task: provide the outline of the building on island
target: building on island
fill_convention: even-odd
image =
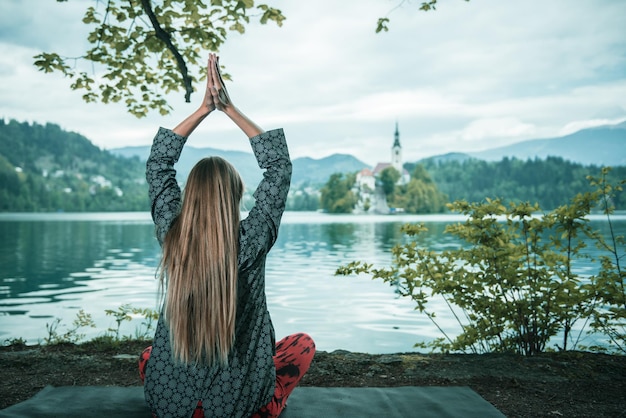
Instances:
[[[378,179],[381,172],[388,167],[393,167],[400,175],[397,185],[404,185],[408,183],[410,179],[410,175],[407,170],[403,168],[402,149],[400,142],[398,123],[396,122],[393,144],[391,148],[391,162],[378,162],[374,168],[364,168],[356,175],[355,193],[359,196],[355,212],[364,212],[388,214],[395,211],[396,208],[389,208],[387,204],[386,198]]]

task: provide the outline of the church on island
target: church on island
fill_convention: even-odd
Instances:
[[[357,175],[355,185],[353,191],[356,195],[358,199],[355,209],[355,213],[367,213],[386,214],[402,212],[402,208],[390,208],[387,203],[386,197],[379,179],[380,173],[387,168],[393,167],[400,175],[396,185],[404,185],[408,183],[410,179],[410,175],[407,170],[403,168],[402,151],[398,123],[396,122],[393,144],[391,148],[391,162],[378,162],[373,169],[367,168],[362,169]]]

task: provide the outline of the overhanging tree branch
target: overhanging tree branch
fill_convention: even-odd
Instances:
[[[141,0],[142,8],[147,15],[155,31],[155,36],[164,43],[169,51],[174,55],[180,72],[182,77],[185,90],[185,101],[189,104],[191,93],[193,92],[191,76],[189,76],[187,67],[184,59],[172,41],[169,33],[162,28],[152,8],[150,0]]]

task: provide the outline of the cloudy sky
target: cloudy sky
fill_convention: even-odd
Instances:
[[[219,53],[233,80],[227,86],[235,103],[264,128],[285,127],[292,157],[320,157],[346,152],[372,165],[389,159],[396,121],[399,125],[405,161],[449,152],[481,150],[530,139],[563,135],[585,127],[626,121],[626,1],[620,0],[441,0],[436,12],[419,12],[420,1],[382,0],[266,0],[269,4],[282,10],[287,19],[282,26],[252,24],[244,35],[232,34]],[[0,5],[0,119],[59,124],[64,129],[80,133],[100,147],[108,149],[130,145],[149,145],[158,126],[172,127],[196,108],[201,98],[197,93],[185,104],[182,92],[168,97],[175,111],[164,117],[154,114],[140,120],[126,113],[123,105],[84,104],[80,93],[69,90],[70,81],[58,75],[39,73],[33,65],[33,56],[42,52],[56,52],[63,56],[76,56],[86,50],[85,35],[89,29],[80,21],[87,6],[96,0],[69,0],[66,4],[50,0],[1,0]],[[189,140],[190,145],[249,151],[247,141],[222,114],[211,115]],[[376,19],[386,16],[390,19],[390,32],[375,34]]]

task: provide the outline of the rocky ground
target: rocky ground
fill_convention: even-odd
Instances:
[[[530,358],[512,355],[493,354],[483,355],[448,355],[405,353],[377,355],[336,351],[317,353],[310,369],[300,385],[307,386],[342,387],[373,386],[468,386],[510,418],[569,417],[626,417],[626,356],[609,355],[578,352],[550,353]],[[47,385],[112,385],[127,386],[140,385],[136,363],[137,357],[146,344],[135,341],[122,343],[116,346],[103,346],[92,342],[79,345],[26,346],[18,344],[0,347],[0,409],[27,399]]]

